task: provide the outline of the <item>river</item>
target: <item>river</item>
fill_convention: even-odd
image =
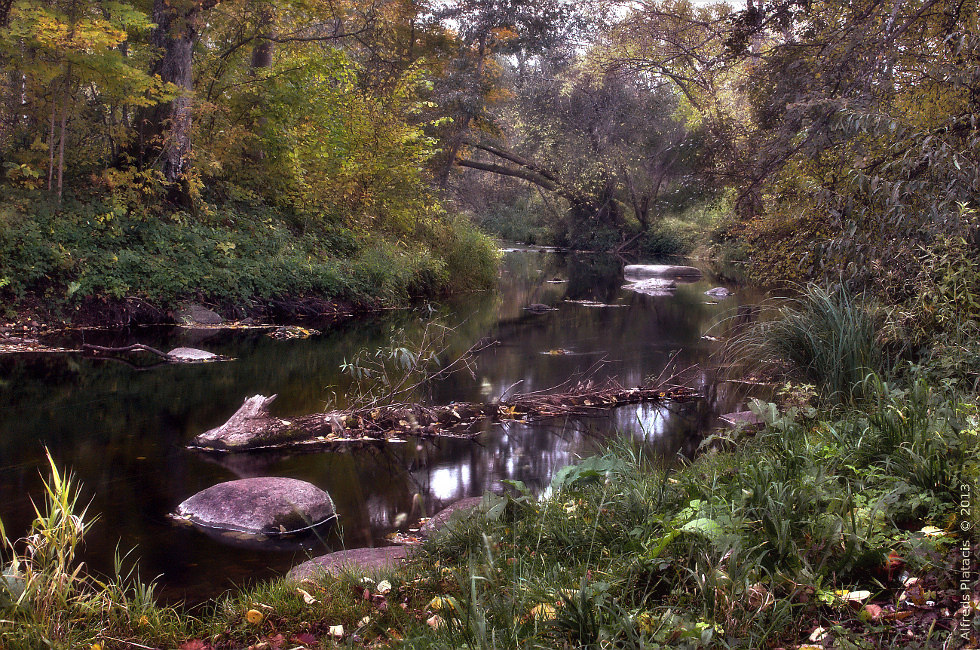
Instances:
[[[498,291],[468,295],[438,307],[396,312],[337,323],[307,323],[324,333],[302,340],[275,340],[258,330],[193,330],[165,327],[71,333],[69,342],[119,345],[140,342],[162,348],[191,345],[235,359],[224,363],[146,367],[72,355],[39,354],[0,356],[0,516],[10,536],[26,533],[32,517],[31,498],[41,500],[46,447],[60,467],[71,468],[82,485],[81,500],[98,519],[86,539],[83,557],[94,572],[109,573],[115,548],[132,551],[144,580],[158,576],[164,600],[199,602],[234,587],[281,574],[310,555],[333,550],[383,544],[386,536],[458,499],[502,488],[502,479],[521,480],[537,491],[546,487],[554,471],[618,435],[630,437],[667,463],[692,454],[719,414],[738,407],[743,398],[713,381],[710,370],[718,343],[702,337],[707,333],[723,336],[738,305],[758,301],[759,296],[739,288],[734,297],[716,301],[703,293],[718,283],[710,278],[679,286],[672,295],[648,296],[623,289],[622,263],[614,258],[521,249],[504,254]],[[475,439],[367,446],[319,453],[267,452],[218,456],[185,449],[190,438],[225,421],[248,395],[279,395],[272,412],[284,416],[320,411],[331,397],[344,405],[350,382],[339,367],[363,349],[371,351],[414,336],[432,319],[454,329],[446,359],[484,338],[496,342],[476,356],[474,373],[459,373],[430,387],[422,397],[437,403],[490,400],[507,390],[525,392],[547,389],[590,369],[596,377],[615,376],[627,387],[661,372],[672,357],[678,369],[700,364],[692,376],[709,398],[679,405],[625,407],[594,418],[492,428]],[[218,482],[246,477],[275,475],[308,480],[332,494],[341,524],[321,548],[267,550],[233,547],[172,523],[167,516],[182,500]],[[523,309],[534,302],[557,308],[538,314]],[[601,307],[572,301],[592,301],[612,306]]]

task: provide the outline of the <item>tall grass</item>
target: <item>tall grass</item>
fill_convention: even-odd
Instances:
[[[41,504],[34,504],[35,517],[28,535],[18,540],[9,540],[1,523],[0,528],[4,563],[3,579],[0,583],[0,647],[12,650],[19,648],[70,648],[100,644],[110,641],[127,644],[127,639],[139,638],[172,645],[188,630],[189,618],[180,619],[174,609],[158,607],[155,601],[153,583],[143,583],[131,570],[123,570],[124,558],[117,554],[115,575],[105,581],[87,573],[78,555],[86,533],[94,522],[79,501],[79,487],[72,473],[62,472],[48,453],[49,477],[44,482],[44,496]]]
[[[871,374],[887,375],[891,364],[880,339],[881,320],[873,303],[851,293],[841,285],[826,288],[811,284],[804,288],[798,297],[781,299],[766,305],[770,314],[743,332],[733,343],[735,353],[744,360],[766,363],[777,362],[798,378],[819,387],[825,395],[847,400],[859,396],[866,384],[864,380]]]

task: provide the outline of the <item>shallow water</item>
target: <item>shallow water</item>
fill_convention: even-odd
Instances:
[[[72,468],[83,485],[82,499],[99,518],[87,539],[83,557],[95,571],[109,572],[115,548],[135,550],[142,578],[159,577],[165,599],[199,601],[231,587],[280,574],[312,553],[382,544],[386,536],[456,500],[500,488],[502,479],[520,479],[536,490],[546,487],[554,471],[618,432],[644,442],[650,452],[668,460],[693,453],[705,432],[716,425],[716,415],[739,406],[740,397],[713,382],[707,369],[692,374],[710,398],[666,407],[640,406],[622,408],[594,418],[492,428],[471,441],[455,440],[358,447],[322,453],[268,452],[214,455],[185,449],[190,438],[225,421],[250,394],[279,395],[272,411],[283,416],[320,411],[331,397],[343,405],[348,383],[338,367],[362,349],[374,350],[418,333],[431,317],[455,328],[448,358],[486,336],[499,343],[478,354],[474,374],[460,373],[434,385],[423,397],[435,403],[491,400],[505,391],[528,392],[554,387],[577,373],[616,377],[627,387],[661,373],[672,356],[676,367],[709,366],[717,343],[701,338],[706,331],[723,336],[739,304],[757,302],[759,297],[745,290],[717,303],[702,292],[718,284],[709,279],[679,286],[672,296],[648,296],[623,290],[622,264],[614,258],[516,250],[505,254],[498,292],[474,294],[433,311],[398,312],[336,324],[309,323],[325,333],[305,340],[275,341],[260,331],[209,331],[161,328],[79,333],[73,341],[117,346],[139,341],[162,349],[192,345],[236,359],[226,363],[150,367],[74,356],[37,355],[0,357],[0,518],[11,535],[28,529],[32,512],[30,497],[40,498],[45,446],[60,466]],[[166,516],[180,501],[220,481],[263,475],[289,476],[312,482],[331,493],[340,516],[340,526],[326,541],[327,549],[258,550],[235,547],[173,524]],[[558,310],[534,314],[522,308],[535,302],[553,306]],[[617,305],[597,308],[569,300]]]

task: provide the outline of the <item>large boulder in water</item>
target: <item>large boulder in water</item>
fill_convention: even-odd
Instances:
[[[627,280],[643,280],[653,278],[658,278],[693,281],[700,279],[703,275],[701,271],[695,267],[674,265],[645,265],[627,265],[624,269],[624,275]]]
[[[674,294],[677,285],[675,281],[662,278],[649,278],[628,283],[622,288],[638,293],[651,296],[670,296]]]
[[[243,479],[217,484],[198,493],[181,503],[173,516],[176,520],[186,522],[205,529],[237,532],[252,535],[273,537],[299,533],[328,523],[336,518],[334,503],[326,492],[307,482],[295,479],[276,477],[260,477]]]

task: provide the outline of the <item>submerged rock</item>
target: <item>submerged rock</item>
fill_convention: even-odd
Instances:
[[[211,361],[219,359],[218,355],[200,349],[183,347],[179,347],[171,350],[166,354],[176,360],[185,362],[204,361]]]
[[[178,322],[185,325],[219,325],[224,323],[224,319],[217,313],[201,305],[195,304],[188,304],[179,309],[175,315]]]
[[[295,479],[276,477],[260,477],[243,479],[217,484],[194,495],[179,505],[173,518],[203,528],[272,537],[298,533],[326,524],[336,518],[334,503],[326,492],[307,482]]]
[[[726,298],[734,294],[728,289],[724,287],[716,287],[703,292],[707,295],[719,298]]]
[[[701,278],[703,274],[700,270],[694,267],[673,265],[627,265],[624,269],[624,275],[627,280],[642,280],[652,278],[661,278],[687,280],[692,281]]]
[[[426,536],[430,535],[446,526],[452,518],[463,518],[482,503],[483,497],[469,497],[457,501],[440,511],[423,524],[419,531],[421,535]]]
[[[629,290],[646,295],[655,296],[672,296],[677,286],[675,281],[662,278],[649,278],[625,284],[623,288]]]
[[[295,567],[288,572],[286,578],[290,580],[297,581],[313,578],[321,574],[338,575],[345,570],[364,570],[371,572],[398,564],[407,557],[407,549],[403,546],[352,549],[332,553],[314,558]]]
[[[764,422],[763,418],[752,411],[738,411],[721,415],[719,418],[728,425],[732,427],[742,427],[750,429],[761,427]]]
[[[538,313],[550,311],[557,311],[557,309],[544,304],[534,303],[535,304],[530,304],[525,307],[524,306],[524,310],[533,312]]]

